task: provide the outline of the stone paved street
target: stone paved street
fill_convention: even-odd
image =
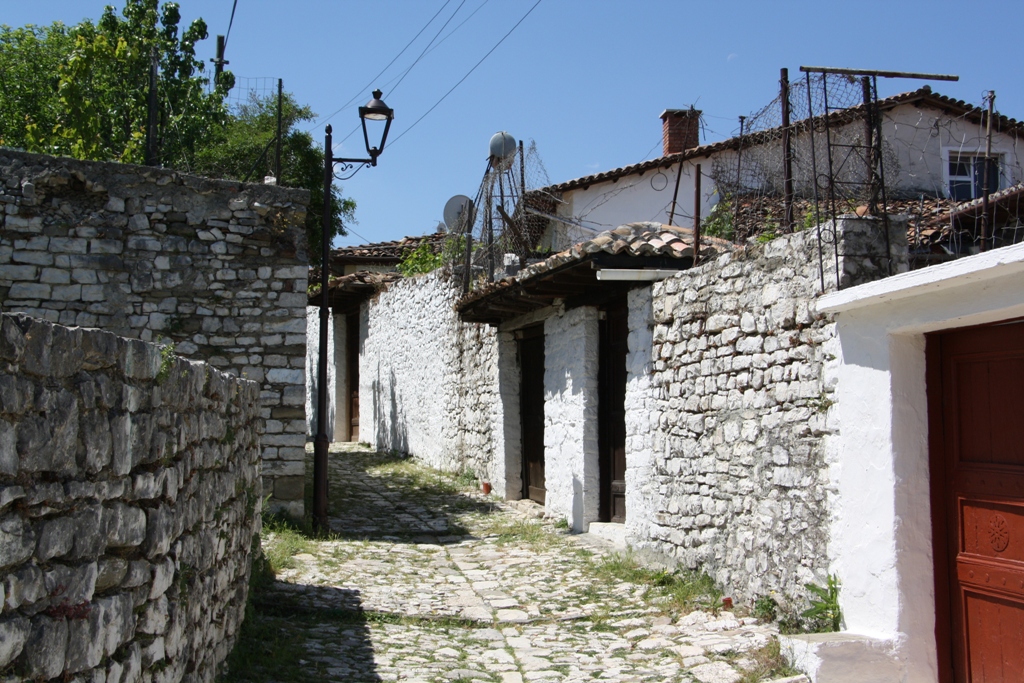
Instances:
[[[316,539],[271,521],[265,530],[263,541],[277,578],[255,591],[251,610],[227,680],[426,681],[468,680],[507,683],[538,681],[698,681],[708,683],[785,679],[790,673],[777,657],[776,628],[733,611],[719,611],[720,597],[672,575],[645,570],[601,542],[570,534],[552,520],[540,520],[540,508],[482,495],[474,481],[441,474],[409,462],[346,445],[332,447],[330,477],[333,535],[328,539]]]

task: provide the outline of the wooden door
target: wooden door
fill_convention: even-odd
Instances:
[[[360,316],[356,314],[348,314],[346,322],[346,353],[348,385],[350,428],[350,434],[349,441],[358,443],[359,439],[359,326]]]
[[[624,523],[626,518],[625,490],[626,451],[625,399],[627,374],[626,369],[628,326],[627,322],[628,312],[625,299],[621,299],[605,307],[599,329],[599,372],[598,385],[600,496],[599,520],[607,522]]]
[[[928,343],[933,503],[935,538],[938,649],[946,680],[962,683],[997,683],[1024,680],[1024,323],[1014,322],[929,335]]]
[[[521,375],[520,411],[521,417],[523,473],[523,496],[544,505],[546,495],[544,465],[544,343],[543,328],[538,326],[524,331],[519,344],[519,352]]]

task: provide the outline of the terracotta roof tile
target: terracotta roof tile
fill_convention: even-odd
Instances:
[[[332,263],[342,263],[346,261],[358,261],[379,260],[383,262],[395,262],[401,260],[406,252],[414,250],[426,242],[432,245],[436,251],[448,236],[446,232],[438,232],[429,235],[417,236],[406,236],[399,240],[342,247],[332,251]]]
[[[665,225],[653,222],[639,222],[623,225],[609,231],[602,232],[590,240],[580,243],[525,268],[516,275],[502,279],[470,292],[461,299],[458,305],[459,310],[474,302],[572,263],[581,261],[594,254],[605,253],[619,256],[623,255],[635,257],[656,256],[676,259],[693,258],[693,229]],[[703,260],[733,249],[732,243],[717,238],[701,236],[701,254]]]

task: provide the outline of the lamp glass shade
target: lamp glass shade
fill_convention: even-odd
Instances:
[[[360,117],[367,120],[382,121],[393,119],[394,114],[392,109],[390,108],[381,100],[382,91],[378,90],[373,91],[373,97],[365,106],[360,108]]]

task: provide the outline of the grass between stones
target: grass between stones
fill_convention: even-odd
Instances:
[[[672,571],[661,569],[652,569],[641,565],[630,552],[614,554],[592,560],[592,568],[595,576],[609,582],[621,581],[648,588],[646,598],[665,610],[679,614],[698,609],[717,611],[720,607],[721,592],[708,575],[700,572]]]
[[[794,676],[801,672],[793,668],[782,654],[780,644],[777,638],[772,638],[764,647],[745,653],[745,657],[751,660],[755,663],[745,671],[739,683],[757,683],[785,677]]]

